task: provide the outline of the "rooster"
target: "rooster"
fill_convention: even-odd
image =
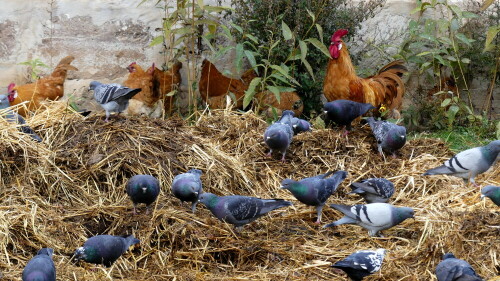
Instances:
[[[248,88],[250,83],[256,76],[255,72],[251,69],[245,72],[241,77],[241,79],[236,79],[225,76],[209,61],[205,59],[202,64],[201,75],[199,82],[199,91],[202,99],[212,108],[223,108],[225,99],[223,96],[226,96],[230,92],[234,94],[236,99],[236,107],[241,108],[243,104],[243,97],[245,92]]]
[[[180,70],[182,67],[182,62],[176,62],[168,71],[163,71],[155,67],[155,63],[146,71],[153,74],[153,91],[155,92],[154,96],[159,96],[163,100],[164,112],[170,114],[173,106],[174,98],[172,95],[168,96],[168,95],[174,88],[179,86],[181,82],[181,77]]]
[[[402,99],[405,92],[404,82],[401,80],[402,75],[408,71],[401,60],[394,61],[381,68],[376,75],[365,78],[361,78],[357,76],[348,51],[342,39],[341,38],[349,32],[344,29],[339,29],[332,35],[329,50],[331,57],[327,67],[327,71],[323,86],[323,91],[325,96],[328,101],[332,101],[341,99],[350,100],[363,103],[369,103],[378,108],[385,107],[391,110],[400,110],[402,103]]]
[[[16,84],[12,83],[8,86],[8,92],[10,97],[18,96],[11,101],[11,106],[27,101],[26,106],[27,110],[23,107],[18,107],[18,113],[26,118],[28,111],[34,111],[41,107],[42,102],[46,100],[57,100],[64,96],[64,82],[65,82],[68,70],[73,70],[77,71],[78,69],[70,64],[74,60],[74,56],[67,56],[61,60],[52,73],[48,76],[40,79],[33,83],[16,86]]]

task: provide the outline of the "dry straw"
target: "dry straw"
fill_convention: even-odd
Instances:
[[[356,130],[346,140],[337,129],[315,130],[295,137],[287,155],[288,162],[282,165],[277,154],[271,159],[265,157],[266,149],[261,139],[267,124],[252,113],[241,114],[227,111],[207,112],[191,127],[180,119],[115,118],[106,124],[102,115],[84,118],[68,109],[64,103],[55,102],[28,121],[45,141],[39,144],[17,131],[14,126],[1,121],[0,172],[0,271],[4,280],[19,280],[24,266],[40,247],[54,247],[58,280],[346,280],[346,276],[330,270],[329,265],[356,250],[382,248],[388,249],[382,271],[366,280],[435,280],[433,272],[443,253],[450,251],[471,263],[481,277],[492,278],[498,274],[500,222],[499,209],[489,200],[479,201],[479,188],[464,187],[461,180],[444,176],[426,177],[420,176],[426,169],[439,165],[452,154],[442,141],[431,139],[410,140],[402,150],[399,159],[380,158],[372,144],[374,140],[367,127],[356,126]],[[416,217],[384,232],[386,238],[371,238],[361,227],[346,225],[333,229],[323,229],[314,224],[315,210],[295,200],[290,193],[279,189],[281,180],[287,177],[297,179],[340,168],[350,173],[328,203],[354,204],[362,202],[356,196],[348,195],[350,182],[369,177],[385,177],[394,182],[397,190],[392,203],[398,206],[408,206],[416,209]],[[170,185],[174,176],[191,168],[202,169],[204,190],[222,195],[237,194],[291,200],[295,206],[278,210],[244,227],[241,233],[234,232],[232,227],[217,220],[202,205],[194,215],[187,204],[182,204],[170,194]],[[92,272],[87,265],[70,262],[71,253],[90,236],[103,233],[119,235],[132,233],[141,240],[140,246],[122,257],[110,268],[99,267]],[[162,184],[162,191],[152,214],[132,216],[132,205],[124,192],[124,185],[132,175],[145,173],[155,175]],[[478,183],[500,185],[498,168],[476,178]],[[325,223],[338,219],[342,215],[326,206],[323,217]]]

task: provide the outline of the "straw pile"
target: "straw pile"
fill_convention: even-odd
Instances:
[[[59,103],[54,103],[48,110],[29,121],[44,140],[39,145],[20,133],[11,125],[3,124],[0,130],[3,142],[0,148],[0,253],[0,271],[4,280],[19,280],[24,266],[40,247],[54,247],[58,280],[322,280],[346,280],[345,276],[330,270],[330,264],[360,249],[386,248],[387,253],[382,270],[366,280],[434,280],[433,272],[443,253],[449,251],[471,263],[478,273],[485,278],[496,276],[500,267],[498,262],[500,223],[498,209],[490,200],[480,201],[478,188],[464,187],[461,180],[444,176],[422,177],[422,172],[441,163],[452,154],[442,141],[430,139],[410,140],[397,159],[388,158],[385,163],[372,146],[374,141],[367,127],[359,127],[346,139],[339,136],[339,130],[316,130],[295,137],[287,155],[288,163],[282,165],[277,154],[271,159],[266,158],[262,135],[267,124],[252,113],[240,114],[221,111],[209,113],[190,126],[180,119],[117,118],[105,124],[102,116],[83,117],[72,113]],[[416,217],[384,232],[387,238],[371,238],[361,227],[346,225],[333,229],[323,229],[314,224],[315,210],[296,201],[287,190],[279,190],[281,180],[287,177],[297,179],[340,168],[350,173],[328,203],[354,204],[361,202],[356,196],[347,195],[349,182],[369,177],[385,177],[393,181],[397,189],[392,204],[409,207],[416,209]],[[222,195],[236,194],[292,200],[294,206],[278,210],[246,226],[241,233],[235,233],[232,226],[220,222],[201,204],[193,215],[188,205],[182,205],[169,193],[173,176],[190,168],[202,169],[204,190]],[[142,241],[140,246],[127,253],[110,268],[99,266],[92,272],[86,264],[69,261],[72,254],[90,235],[103,234],[133,234]],[[125,182],[134,174],[150,173],[162,182],[162,191],[151,215],[145,215],[142,207],[139,215],[131,216],[132,205],[124,192]],[[499,168],[476,178],[478,183],[500,185]],[[338,219],[341,214],[326,206],[322,217],[325,223]]]

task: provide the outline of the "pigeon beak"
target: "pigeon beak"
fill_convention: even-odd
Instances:
[[[283,186],[280,186],[280,189],[285,189],[287,187]]]
[[[198,192],[194,192],[194,193],[197,197],[199,193]]]
[[[480,199],[483,200],[486,196],[483,194],[481,194]]]
[[[269,135],[266,139],[266,140],[270,139]]]
[[[293,128],[296,128],[298,126],[296,125],[292,125]]]
[[[324,111],[324,114],[327,114],[328,112],[329,111]]]
[[[142,187],[143,194],[144,193],[146,193],[147,189],[147,187]]]

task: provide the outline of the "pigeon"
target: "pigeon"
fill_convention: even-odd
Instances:
[[[444,174],[453,176],[463,178],[465,185],[469,181],[478,187],[474,180],[476,176],[487,171],[491,166],[495,164],[499,157],[500,149],[500,140],[495,140],[485,146],[472,148],[458,153],[448,160],[441,166],[426,171],[423,175],[439,175]]]
[[[327,116],[327,120],[332,121],[340,125],[345,127],[344,135],[347,135],[350,130],[352,129],[351,122],[358,117],[364,114],[371,109],[375,108],[374,106],[368,103],[359,103],[354,101],[348,100],[335,100],[324,104],[324,112]]]
[[[27,264],[22,273],[22,281],[56,281],[56,271],[54,263],[52,259],[53,249],[49,248],[41,248],[37,253]]]
[[[485,186],[481,191],[481,198],[487,197],[491,199],[497,206],[500,206],[500,186],[496,186],[488,185],[489,186]]]
[[[378,150],[381,156],[385,152],[391,154],[394,159],[396,156],[396,151],[403,147],[406,142],[406,128],[384,120],[379,121],[375,121],[374,117],[369,117],[366,119],[371,129],[377,142]]]
[[[281,152],[282,156],[281,161],[285,163],[285,157],[286,151],[290,144],[292,140],[294,134],[292,126],[292,119],[294,115],[294,112],[290,110],[285,110],[282,114],[281,118],[276,122],[269,126],[266,130],[264,134],[264,140],[266,144],[270,149],[270,152],[266,156],[270,157],[274,149]]]
[[[20,125],[19,130],[21,132],[30,135],[31,138],[38,142],[42,142],[42,139],[36,134],[32,128],[27,125],[24,118],[16,112],[9,109],[10,105],[10,101],[11,101],[16,97],[17,93],[14,96],[0,95],[0,110],[5,110],[4,118],[10,123],[16,123]]]
[[[295,135],[296,135],[302,132],[310,131],[311,125],[308,121],[295,117],[293,117],[292,120],[292,126],[294,134]]]
[[[229,196],[220,196],[210,193],[204,193],[199,196],[199,201],[203,204],[220,220],[232,224],[238,228],[246,224],[251,222],[273,210],[292,205],[292,203],[281,199],[263,199],[252,197],[235,195]]]
[[[438,281],[483,281],[483,279],[477,275],[469,263],[463,260],[456,258],[452,253],[448,253],[443,256],[442,261],[437,265],[436,270],[436,276]]]
[[[191,209],[194,214],[199,197],[203,191],[202,190],[202,182],[200,178],[203,171],[196,169],[189,169],[186,173],[180,174],[174,177],[172,184],[172,194],[183,202],[187,201],[192,203]]]
[[[381,248],[376,250],[364,250],[358,251],[350,255],[344,259],[337,262],[331,266],[342,270],[354,281],[361,281],[365,277],[374,273],[380,270],[382,265],[386,250]]]
[[[90,238],[84,243],[83,247],[77,249],[74,254],[75,260],[83,260],[89,263],[102,264],[109,268],[118,258],[128,250],[130,246],[140,243],[140,240],[136,239],[133,235],[127,236],[99,235]]]
[[[150,206],[157,198],[160,192],[160,185],[158,180],[154,177],[150,175],[136,175],[129,179],[126,185],[126,192],[129,196],[133,203],[134,207],[133,213],[136,214],[136,208],[137,204],[142,203],[146,204],[146,214],[150,213],[149,212]]]
[[[381,178],[368,178],[359,182],[355,182],[351,184],[352,192],[351,190],[350,194],[358,194],[364,198],[367,203],[386,203],[389,199],[394,193],[395,189],[393,183],[387,179]]]
[[[307,205],[316,206],[317,216],[317,224],[321,223],[322,211],[324,205],[327,200],[336,190],[338,186],[347,176],[347,172],[343,171],[338,171],[334,173],[331,171],[324,174],[313,177],[305,178],[299,181],[296,181],[292,179],[286,179],[282,181],[281,188],[289,190],[299,201]]]
[[[129,100],[142,90],[140,88],[132,89],[115,83],[111,84],[103,84],[97,81],[91,81],[89,89],[94,91],[94,99],[105,109],[106,113],[106,117],[105,121],[108,122],[109,118],[111,112],[115,112],[122,113],[128,106]]]
[[[376,236],[378,232],[392,227],[404,221],[405,219],[414,217],[414,210],[408,207],[398,207],[385,203],[370,203],[372,204],[348,206],[344,205],[331,204],[330,206],[335,209],[342,212],[345,216],[335,222],[325,225],[324,228],[346,224],[356,224],[368,230],[369,236]]]

